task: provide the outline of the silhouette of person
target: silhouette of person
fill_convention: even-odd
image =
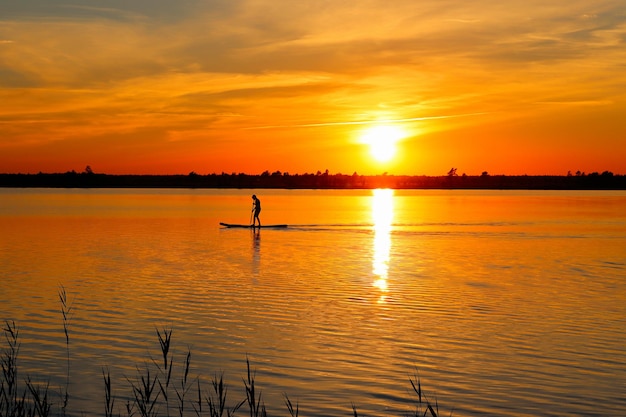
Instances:
[[[252,209],[254,213],[253,222],[252,226],[255,227],[257,220],[259,228],[261,226],[261,222],[259,218],[259,215],[261,211],[261,203],[259,199],[258,199],[256,195],[252,195],[253,203],[253,207]]]

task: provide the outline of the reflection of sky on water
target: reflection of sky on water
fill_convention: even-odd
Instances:
[[[508,409],[523,415],[597,415],[623,415],[625,381],[624,364],[626,279],[626,194],[622,191],[603,192],[412,190],[377,192],[358,190],[267,190],[281,196],[265,208],[277,207],[276,219],[292,224],[311,223],[329,227],[247,230],[224,230],[217,225],[249,201],[249,190],[132,190],[0,189],[0,262],[3,280],[1,318],[14,319],[21,330],[20,369],[57,387],[65,383],[65,344],[59,334],[58,284],[62,284],[75,300],[76,318],[69,329],[80,335],[80,343],[72,344],[73,410],[85,410],[84,415],[100,414],[102,368],[93,364],[96,357],[109,367],[117,388],[129,385],[125,375],[159,351],[154,328],[173,325],[173,352],[184,355],[191,346],[193,367],[201,378],[223,370],[226,378],[236,382],[248,354],[252,364],[261,364],[267,409],[284,410],[283,391],[302,401],[313,416],[350,414],[350,398],[356,398],[361,415],[409,415],[406,372],[417,365],[428,374],[429,386],[451,397],[442,408],[448,410],[462,403],[467,415],[506,415]],[[541,397],[520,394],[520,387],[533,387],[542,392]],[[386,293],[373,283],[387,283]],[[494,383],[501,395],[494,399]]]
[[[385,302],[385,294],[388,290],[387,285],[391,243],[391,231],[393,219],[393,196],[394,194],[392,189],[377,189],[373,190],[372,209],[372,216],[374,227],[374,249],[372,271],[376,278],[373,285],[381,290],[382,293],[379,302]]]

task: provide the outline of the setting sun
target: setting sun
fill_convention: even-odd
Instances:
[[[375,126],[365,131],[361,139],[363,143],[369,146],[371,156],[378,162],[388,162],[395,156],[397,148],[396,147],[396,143],[406,135],[403,130],[394,126]]]

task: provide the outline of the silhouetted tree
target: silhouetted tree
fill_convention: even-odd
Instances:
[[[447,176],[451,177],[453,176],[457,176],[457,168],[452,168],[448,171]]]

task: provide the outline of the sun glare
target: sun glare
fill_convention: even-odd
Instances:
[[[388,162],[396,155],[396,143],[405,136],[404,131],[398,127],[394,126],[376,126],[366,130],[362,137],[362,143],[363,143],[369,146],[371,156],[378,162]]]

